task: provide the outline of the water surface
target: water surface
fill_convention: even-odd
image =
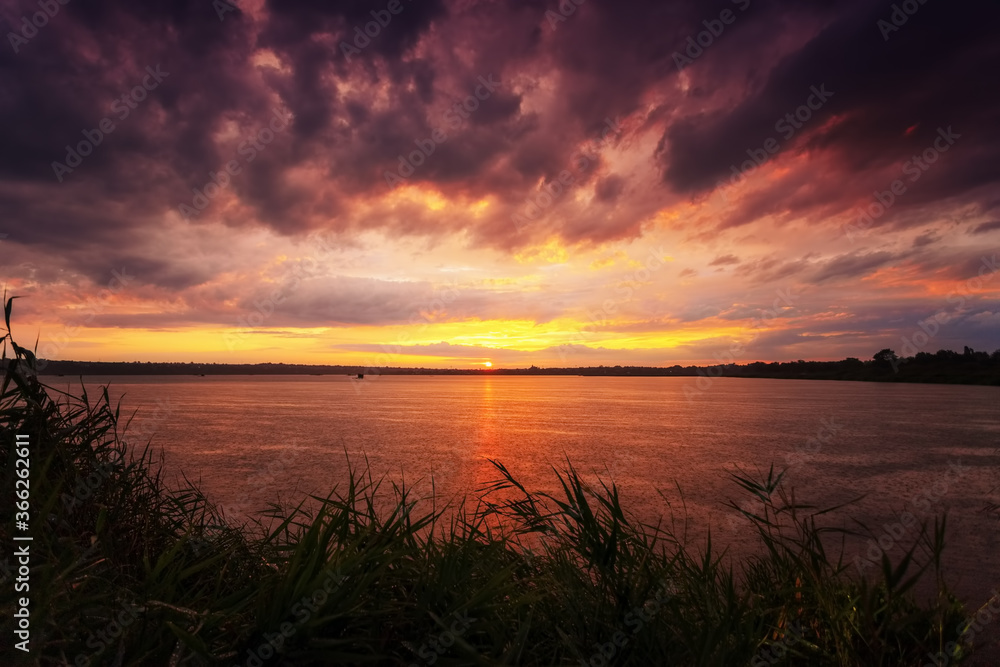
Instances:
[[[650,522],[673,509],[677,524],[697,544],[711,524],[714,540],[740,548],[748,543],[746,525],[724,501],[744,499],[727,473],[793,464],[787,476],[800,501],[826,506],[868,495],[837,516],[862,518],[880,534],[906,510],[921,519],[949,511],[949,570],[958,591],[970,599],[1000,584],[997,522],[981,511],[987,499],[1000,500],[1000,387],[720,378],[705,392],[692,396],[693,378],[654,378],[543,376],[373,376],[359,381],[340,376],[282,376],[139,377],[87,378],[88,388],[108,381],[125,409],[139,409],[131,428],[164,450],[168,472],[196,479],[214,500],[238,512],[261,508],[273,500],[297,501],[312,493],[323,494],[345,479],[348,455],[355,464],[369,463],[373,474],[404,481],[419,493],[443,495],[470,493],[499,477],[488,459],[499,459],[530,488],[557,491],[551,466],[563,466],[566,458],[592,479],[599,475],[620,485],[626,506]],[[66,378],[46,378],[51,385],[66,388]],[[864,553],[852,544],[847,558]],[[898,557],[902,548],[892,546],[889,554]]]

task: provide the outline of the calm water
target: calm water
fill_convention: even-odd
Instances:
[[[336,376],[254,377],[124,377],[87,379],[88,388],[110,381],[113,396],[123,396],[123,408],[139,410],[131,428],[164,449],[168,472],[196,479],[214,500],[239,511],[264,507],[271,499],[300,500],[308,493],[325,493],[346,477],[346,453],[356,465],[366,456],[374,474],[400,480],[429,496],[432,476],[439,494],[471,493],[498,476],[487,459],[499,459],[529,487],[556,492],[551,466],[561,466],[566,456],[592,479],[597,473],[618,483],[628,506],[647,521],[669,513],[672,503],[677,523],[697,544],[711,522],[714,539],[739,549],[748,543],[745,526],[724,503],[727,498],[744,499],[726,472],[784,465],[815,436],[822,436],[788,473],[799,500],[822,506],[868,495],[840,516],[855,515],[874,527],[897,520],[904,509],[921,518],[949,510],[949,568],[958,591],[971,600],[1000,583],[999,524],[980,511],[988,498],[1000,503],[1000,388],[754,379],[718,379],[709,390],[689,401],[683,390],[692,378],[515,377],[381,377],[358,381]],[[51,385],[66,388],[63,378],[46,378]],[[852,544],[847,559],[862,553]],[[893,546],[888,553],[898,558],[902,548]]]

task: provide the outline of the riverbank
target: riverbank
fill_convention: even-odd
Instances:
[[[706,382],[719,377],[826,380],[987,385],[1000,386],[1000,350],[990,353],[965,348],[962,354],[947,349],[933,353],[920,352],[908,357],[899,357],[891,350],[882,350],[866,361],[853,358],[837,361],[756,362],[737,364],[732,354],[720,356],[718,365],[657,367],[619,366],[540,368],[533,366],[529,368],[447,369],[268,363],[254,364],[106,362],[42,360],[38,363],[39,372],[48,375],[80,376],[95,375],[214,375],[389,375],[421,375],[534,376],[559,375],[638,377],[686,377],[703,378]]]

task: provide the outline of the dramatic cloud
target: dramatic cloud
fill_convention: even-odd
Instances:
[[[912,16],[883,2],[744,0],[717,3],[590,0],[584,3],[405,0],[390,3],[255,0],[222,2],[72,0],[49,18],[28,0],[0,7],[5,44],[0,50],[0,275],[19,300],[17,322],[40,335],[42,356],[347,362],[391,346],[394,364],[457,365],[491,355],[496,363],[669,363],[706,359],[746,333],[783,293],[800,295],[769,318],[747,354],[762,359],[868,356],[880,347],[895,347],[924,318],[962,299],[961,309],[930,345],[995,349],[1000,280],[995,269],[1000,213],[1000,93],[990,76],[1000,65],[994,34],[1000,7],[990,2],[924,2]]]

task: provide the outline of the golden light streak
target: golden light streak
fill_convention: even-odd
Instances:
[[[374,326],[290,328],[260,326],[243,329],[210,327],[165,329],[79,328],[75,330],[50,322],[40,329],[23,325],[19,327],[23,332],[40,332],[40,350],[46,358],[116,361],[184,361],[230,363],[253,363],[272,362],[357,365],[370,364],[380,355],[389,357],[377,365],[438,365],[454,356],[441,354],[443,341],[456,347],[456,354],[466,346],[530,353],[569,344],[616,350],[660,348],[669,349],[707,339],[739,339],[749,337],[748,328],[737,323],[699,323],[677,327],[670,331],[629,331],[632,323],[619,323],[624,330],[616,331],[615,321],[598,329],[585,320],[561,319],[544,323],[527,320],[473,320],[387,328]],[[352,346],[371,348],[362,351],[352,350]],[[392,351],[389,355],[381,354],[383,349]],[[489,368],[492,360],[481,364]]]
[[[463,215],[477,218],[483,216],[492,203],[492,197],[488,196],[473,200],[465,198],[449,199],[442,191],[424,186],[401,184],[390,193],[370,202],[371,206],[387,205],[390,209],[402,204],[414,204],[425,207],[433,212],[441,212],[447,210],[448,214]]]
[[[551,238],[545,244],[533,246],[515,254],[514,258],[518,263],[527,264],[540,262],[550,264],[561,264],[567,262],[569,255],[567,249],[555,238]]]

